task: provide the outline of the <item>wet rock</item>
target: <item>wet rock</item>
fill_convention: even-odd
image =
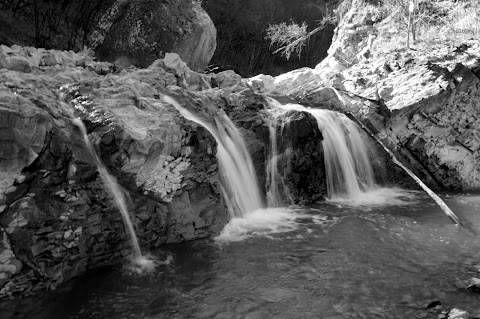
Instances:
[[[467,283],[467,290],[477,293],[480,293],[480,279],[478,278],[473,277],[469,279]]]
[[[230,87],[236,85],[242,85],[242,80],[241,76],[235,73],[235,72],[231,70],[227,70],[218,73],[213,76],[212,77],[212,86],[221,88]]]
[[[8,238],[7,234],[4,229],[0,226],[0,288],[4,285],[15,275],[19,273],[22,269],[23,265],[21,261],[17,259],[13,251]]]

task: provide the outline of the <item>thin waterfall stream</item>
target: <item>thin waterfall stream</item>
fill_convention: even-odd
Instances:
[[[102,180],[107,188],[112,194],[115,204],[121,213],[125,225],[131,241],[133,250],[132,259],[134,263],[141,263],[143,258],[140,247],[127,207],[124,195],[117,181],[107,170],[99,158],[88,136],[85,125],[83,123],[80,118],[74,118],[73,123],[80,128],[85,143],[96,164]]]
[[[91,141],[88,136],[87,130],[83,122],[80,118],[74,116],[73,111],[67,106],[66,110],[72,120],[72,123],[80,129],[84,142],[97,167],[101,178],[105,186],[110,192],[113,197],[115,205],[120,212],[132,245],[132,254],[131,259],[133,264],[137,267],[139,272],[148,271],[152,270],[155,266],[154,261],[150,260],[144,256],[142,254],[138,239],[135,233],[134,227],[129,214],[124,194],[115,178],[110,174],[105,166],[100,159]],[[62,101],[64,96],[59,96]]]
[[[270,151],[269,158],[266,165],[266,189],[267,203],[269,207],[278,207],[294,203],[292,196],[284,180],[285,178],[285,172],[281,175],[278,169],[280,164],[287,169],[290,163],[291,149],[291,145],[284,145],[283,131],[286,124],[282,119],[285,112],[279,109],[271,109],[267,118],[269,128],[270,142]],[[288,199],[288,203],[285,202],[284,198]],[[280,134],[276,133],[280,130]]]

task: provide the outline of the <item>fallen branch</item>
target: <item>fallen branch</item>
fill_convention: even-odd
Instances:
[[[459,219],[440,197],[435,193],[424,183],[414,173],[398,160],[392,151],[386,147],[382,141],[367,127],[355,116],[351,110],[348,105],[338,91],[333,87],[331,87],[334,91],[339,99],[351,115],[368,134],[377,141],[377,142],[391,157],[394,163],[404,170],[408,175],[414,179],[417,183],[440,207],[449,218],[456,224],[463,228],[463,225]]]

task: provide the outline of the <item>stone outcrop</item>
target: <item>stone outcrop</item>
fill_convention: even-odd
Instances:
[[[287,95],[303,105],[337,110],[353,115],[382,140],[396,155],[405,164],[428,185],[436,189],[465,190],[480,190],[480,167],[478,111],[480,104],[480,46],[477,41],[467,40],[458,45],[432,48],[427,51],[417,50],[396,50],[390,53],[383,53],[382,43],[375,43],[377,37],[386,38],[382,33],[388,23],[375,1],[349,0],[341,5],[342,17],[335,33],[328,57],[313,69],[305,68],[289,72],[276,77],[260,76],[249,79],[250,85],[261,91]],[[404,184],[405,175],[398,171],[394,182]],[[388,167],[394,167],[385,155],[381,155]]]
[[[316,67],[314,81],[322,86],[332,86],[344,97],[335,107],[343,107],[345,112],[352,112],[368,126],[410,167],[431,187],[461,190],[480,189],[480,175],[478,146],[479,142],[478,110],[480,103],[479,90],[480,47],[477,41],[466,40],[459,44],[448,46],[437,45],[426,50],[412,50],[400,49],[386,54],[381,42],[387,37],[389,18],[380,14],[374,2],[363,5],[361,0],[344,1],[349,4],[337,29],[327,58]],[[291,93],[311,102],[323,98],[318,89],[305,86]]]
[[[425,174],[432,185],[441,188],[464,190],[480,189],[479,145],[480,141],[478,115],[480,104],[480,80],[474,72],[480,65],[480,46],[474,43],[465,53],[443,52],[431,52],[431,57],[422,61],[421,57],[406,53],[387,56],[366,64],[359,64],[343,73],[344,79],[336,87],[353,96],[378,105],[374,113],[366,111],[367,106],[359,104],[355,111],[368,122],[372,124],[377,132],[391,147],[399,149],[410,162]],[[385,65],[391,65],[390,72],[385,72]],[[364,76],[358,76],[365,73],[367,67],[371,74]],[[378,67],[373,69],[372,64]]]
[[[217,112],[226,112],[240,129],[255,163],[261,185],[265,183],[265,163],[269,149],[269,138],[266,120],[268,104],[264,96],[257,93],[234,72],[227,71],[216,74],[202,74],[194,72],[175,54],[168,54],[145,69],[123,68],[117,64],[95,61],[86,54],[3,45],[0,49],[0,212],[0,298],[32,294],[43,289],[53,289],[61,283],[89,269],[114,262],[130,254],[131,247],[121,218],[100,178],[92,156],[86,148],[80,130],[72,121],[74,116],[82,119],[102,161],[117,179],[128,198],[128,207],[142,247],[147,250],[163,244],[208,237],[221,231],[227,220],[227,211],[220,192],[215,140],[206,129],[182,117],[177,110],[162,99],[164,93],[173,97],[182,105],[212,121]],[[295,160],[289,172],[290,184],[297,204],[319,198],[325,189],[320,167],[322,162],[316,138],[320,134],[314,120],[304,113],[293,114],[289,131],[295,138]],[[21,67],[11,61],[22,61]]]
[[[341,72],[359,62],[368,59],[372,54],[372,44],[377,36],[375,27],[373,25],[377,22],[381,21],[383,17],[380,10],[362,10],[366,4],[375,3],[378,1],[364,0],[343,0],[337,11],[339,22],[334,32],[332,42],[329,48],[327,57],[314,68],[320,70],[326,78],[332,73],[336,73]]]
[[[219,232],[225,223],[227,215],[219,191],[214,139],[201,127],[184,119],[174,108],[161,102],[158,95],[168,91],[167,86],[177,84],[176,76],[159,67],[129,72],[117,69],[113,64],[93,62],[81,54],[3,46],[2,51],[2,68],[0,72],[0,176],[0,220],[2,241],[0,255],[0,297],[30,294],[42,289],[54,288],[60,283],[91,268],[115,261],[130,254],[130,246],[121,217],[112,204],[112,199],[104,187],[93,161],[85,147],[80,132],[70,117],[73,109],[85,121],[92,138],[98,137],[98,148],[102,158],[129,194],[129,206],[142,246],[148,249],[164,244],[205,237]],[[30,67],[21,69],[6,61],[21,60]],[[61,58],[61,64],[47,60],[48,55]],[[35,65],[28,59],[44,61]]]
[[[160,1],[117,0],[101,19],[97,27],[90,37],[91,48],[95,50],[97,56],[103,61],[120,61],[124,66],[133,65],[140,67],[147,67],[154,61],[164,56],[168,52],[176,52],[181,58],[192,70],[201,71],[207,66],[214,53],[216,46],[216,29],[207,13],[198,5],[193,4],[191,0],[169,1]]]

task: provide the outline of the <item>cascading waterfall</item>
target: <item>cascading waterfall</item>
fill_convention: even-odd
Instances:
[[[281,121],[284,111],[280,109],[271,109],[267,119],[269,127],[270,143],[270,153],[267,161],[266,174],[267,203],[268,207],[279,207],[284,206],[287,204],[293,204],[293,198],[284,180],[285,176],[280,174],[278,170],[280,164],[288,169],[290,161],[291,147],[285,144],[283,140],[283,132],[286,123]],[[280,131],[280,144],[278,140],[278,131]],[[288,201],[288,203],[283,202],[285,197]]]
[[[321,109],[312,109],[296,104],[287,104],[283,105],[274,99],[270,98],[268,100],[271,108],[287,111],[292,110],[300,111],[309,113],[315,117],[324,139],[323,144],[326,174],[327,178],[327,190],[330,199],[356,197],[367,191],[375,188],[374,177],[368,154],[368,148],[362,140],[361,136],[356,124],[343,114],[334,111]]]
[[[210,122],[194,114],[179,104],[176,100],[169,96],[164,95],[162,100],[174,106],[185,118],[197,123],[206,128],[213,136],[217,142],[217,157],[219,164],[219,168],[221,179],[221,188],[231,217],[242,217],[251,212],[265,208],[252,161],[240,133],[233,123],[223,111],[219,111],[215,117]]]
[[[414,179],[417,183],[437,204],[452,221],[459,226],[463,227],[462,223],[456,214],[447,206],[443,200],[424,183],[409,169],[399,161],[393,153],[393,152],[389,150],[379,138],[374,134],[361,122],[355,117],[353,113],[349,108],[347,104],[342,96],[336,89],[332,87],[333,90],[339,99],[346,108],[349,109],[350,113],[360,124],[365,131],[373,138],[377,141],[377,142],[391,157],[395,164],[404,170],[408,175]]]

